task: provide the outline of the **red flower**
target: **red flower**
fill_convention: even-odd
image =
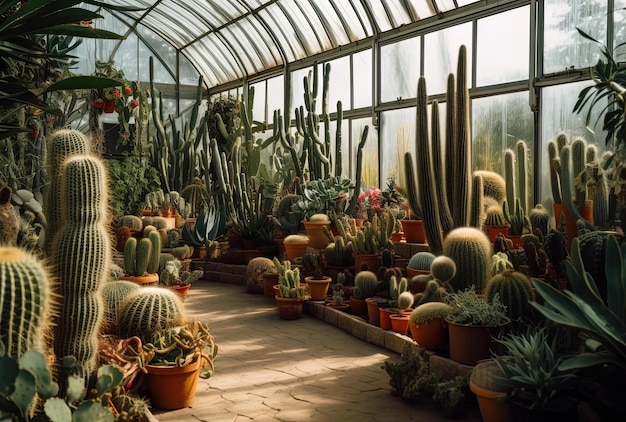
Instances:
[[[29,138],[32,139],[36,139],[39,133],[39,129],[38,128],[34,128],[31,132],[28,133]]]
[[[102,109],[104,105],[104,103],[103,99],[99,98],[92,102],[92,106],[97,109]]]
[[[55,121],[55,119],[53,118],[48,118],[47,120],[46,118],[46,123],[49,124],[53,124]]]
[[[133,99],[134,100],[131,100],[130,104],[132,107],[133,108],[137,108],[139,106],[139,102],[137,100]]]
[[[120,92],[116,89],[111,91],[111,95],[115,98],[119,98],[120,96]]]
[[[126,95],[130,95],[132,93],[132,89],[131,88],[126,86],[125,88],[124,86],[124,92]]]

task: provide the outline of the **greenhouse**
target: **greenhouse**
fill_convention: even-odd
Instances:
[[[623,421],[626,368],[626,211],[624,189],[626,1],[622,0],[107,0],[4,0],[0,10],[0,420],[108,421],[393,420],[544,421]]]

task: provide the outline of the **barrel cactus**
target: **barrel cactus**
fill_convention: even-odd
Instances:
[[[471,227],[461,227],[451,231],[446,238],[444,242],[443,254],[451,258],[455,263],[457,267],[457,271],[455,276],[450,282],[452,288],[456,291],[464,290],[473,285],[478,292],[482,292],[486,283],[490,276],[490,268],[492,252],[492,247],[488,238],[481,230]]]
[[[429,271],[432,263],[435,258],[435,255],[429,252],[418,252],[411,256],[408,263],[407,267],[418,270]]]
[[[530,301],[534,300],[534,295],[532,285],[529,278],[524,274],[520,272],[512,270],[507,270],[503,272],[495,275],[488,281],[485,291],[485,297],[489,303],[497,296],[502,304],[506,306],[506,310],[507,316],[513,320],[517,320],[521,318],[530,316],[531,308]]]
[[[424,324],[436,320],[443,320],[448,315],[452,314],[455,310],[449,305],[442,302],[428,302],[418,306],[412,311],[410,319],[411,323],[415,325]]]
[[[51,296],[50,291],[50,277],[39,259],[26,251],[15,247],[0,247],[0,337],[6,349],[6,355],[17,359],[29,349],[44,352],[44,339],[48,326]]]
[[[128,294],[121,304],[118,315],[118,333],[123,338],[138,337],[144,342],[149,342],[156,332],[165,330],[185,324],[184,306],[178,295],[169,289],[158,287],[143,287]]]
[[[353,291],[354,297],[362,300],[374,296],[378,283],[378,279],[377,275],[373,272],[369,271],[361,271],[355,275],[354,281],[355,287]]]
[[[114,333],[117,326],[117,322],[120,305],[129,294],[134,291],[141,288],[138,284],[128,281],[120,280],[106,282],[102,289],[102,294],[104,305],[104,321],[103,326],[105,331],[109,333]]]
[[[447,283],[455,277],[457,268],[455,262],[449,257],[444,255],[440,255],[433,260],[431,264],[430,269],[433,278],[437,280],[443,284]]]
[[[120,218],[119,225],[128,227],[132,231],[137,232],[142,231],[143,227],[143,222],[141,218],[135,215],[125,215]]]
[[[529,218],[533,232],[538,229],[544,236],[548,234],[550,224],[551,216],[547,209],[540,204],[537,204],[534,208],[530,210],[529,214]]]

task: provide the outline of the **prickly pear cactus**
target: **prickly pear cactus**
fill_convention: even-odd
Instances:
[[[54,340],[54,347],[59,375],[59,384],[62,388],[66,387],[68,376],[75,375],[84,380],[86,385],[97,369],[98,345],[98,337],[103,319],[103,307],[101,289],[108,276],[112,247],[110,242],[108,206],[107,175],[104,165],[98,158],[84,155],[74,155],[64,163],[62,173],[62,208],[65,218],[54,241],[54,275],[58,281],[57,293],[60,297],[61,305],[58,309]],[[64,368],[63,359],[68,356],[73,356],[77,362],[73,368]]]
[[[17,359],[30,349],[44,352],[44,338],[48,327],[50,304],[50,283],[48,273],[42,264],[34,255],[15,247],[0,247],[0,337],[6,348],[6,355]]]

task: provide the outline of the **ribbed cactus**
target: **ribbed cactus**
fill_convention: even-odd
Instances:
[[[440,255],[433,260],[431,264],[430,269],[433,278],[443,284],[447,283],[455,277],[457,269],[454,260],[449,257],[444,255]]]
[[[129,281],[121,280],[107,282],[103,285],[102,292],[104,307],[104,328],[107,333],[114,334],[117,326],[118,315],[121,303],[131,292],[141,288],[138,284]]]
[[[46,161],[48,169],[48,183],[46,187],[44,205],[44,212],[47,218],[46,241],[46,250],[50,251],[53,240],[61,225],[64,217],[61,209],[62,187],[62,166],[66,159],[71,156],[77,154],[88,154],[91,150],[91,142],[83,133],[77,130],[69,129],[62,129],[53,133],[48,137],[48,141]]]
[[[416,294],[416,305],[419,306],[426,303],[433,302],[442,302],[447,292],[443,286],[436,280],[430,279],[426,284],[424,292]]]
[[[389,294],[392,301],[397,301],[402,293],[408,291],[408,281],[405,277],[401,277],[399,281],[396,276],[391,276],[389,283]]]
[[[500,302],[506,306],[506,314],[513,320],[529,316],[531,308],[530,301],[534,300],[533,288],[529,278],[523,273],[511,270],[507,270],[499,274],[494,275],[488,282],[485,289],[485,297],[489,303],[498,295]]]
[[[108,179],[104,164],[99,158],[83,155],[75,155],[68,158],[62,168],[62,210],[65,218],[54,241],[54,275],[58,281],[58,293],[61,302],[55,328],[54,347],[59,373],[59,385],[66,386],[68,376],[75,375],[87,382],[95,373],[98,362],[98,340],[104,313],[101,290],[108,277],[112,246],[110,242],[108,205]],[[70,369],[62,367],[63,359],[67,356],[76,357],[76,366]]]
[[[509,234],[513,236],[519,236],[530,231],[530,222],[523,209],[522,208],[520,200],[516,198],[515,203],[513,210],[509,208],[509,204],[506,200],[503,204],[503,213],[506,220],[509,224]]]
[[[159,269],[159,264],[162,247],[162,242],[160,234],[157,232],[152,232],[147,236],[151,243],[151,252],[150,257],[147,268],[147,272],[151,274],[157,273]]]
[[[436,257],[435,255],[429,252],[421,251],[423,252],[418,252],[411,256],[408,263],[407,262],[407,267],[418,270],[426,271],[430,271],[431,264]]]
[[[411,313],[410,321],[415,325],[424,324],[436,320],[443,320],[448,315],[454,312],[454,309],[448,304],[441,302],[428,302],[417,306]]]
[[[488,227],[501,227],[509,225],[504,216],[502,207],[496,206],[492,206],[486,209],[486,216],[485,220],[484,225]]]
[[[505,179],[499,174],[495,172],[486,170],[474,170],[474,176],[479,175],[483,178],[483,191],[485,197],[493,198],[497,203],[501,205],[506,198],[506,186]]]
[[[551,216],[547,209],[542,206],[541,204],[537,204],[534,208],[530,210],[529,215],[529,221],[530,221],[533,233],[538,229],[544,236],[548,234]]]
[[[353,262],[353,255],[352,242],[346,242],[343,236],[338,235],[334,237],[334,242],[326,246],[324,253],[327,264],[337,266],[345,265],[346,266],[350,266]]]
[[[477,292],[481,292],[490,276],[490,269],[492,250],[490,242],[486,235],[481,231],[475,228],[469,227],[462,227],[456,229],[449,233],[444,242],[444,247],[443,254],[449,257],[455,262],[457,269],[456,275],[450,282],[452,288],[456,291],[462,291],[474,285]]]
[[[522,140],[518,140],[515,145],[516,161],[516,196],[520,201],[523,211],[527,214],[530,208],[528,194],[528,162],[531,158],[529,155],[528,148],[526,142]]]
[[[409,309],[412,306],[414,302],[414,298],[413,294],[409,291],[404,291],[398,295],[397,304],[398,304],[398,308],[402,311]]]
[[[377,276],[374,272],[370,271],[361,271],[356,274],[354,281],[355,287],[353,292],[354,298],[362,300],[374,296],[378,284],[378,280]]]
[[[50,277],[39,259],[26,251],[13,247],[0,247],[0,338],[4,344],[7,356],[17,359],[27,350],[32,349],[43,353],[51,307]]]
[[[150,341],[156,332],[166,330],[184,324],[185,320],[183,303],[177,294],[168,289],[159,287],[142,287],[130,293],[121,303],[118,315],[118,329],[120,337],[125,338],[137,336],[144,342]]]
[[[153,274],[158,273],[161,253],[161,235],[156,231],[149,233],[147,238],[143,238],[139,240],[135,238],[129,238],[124,247],[124,269],[127,276],[138,277],[148,274]]]
[[[121,217],[119,222],[121,226],[125,226],[136,232],[141,231],[143,228],[143,222],[141,218],[137,216],[133,215],[126,215]]]

